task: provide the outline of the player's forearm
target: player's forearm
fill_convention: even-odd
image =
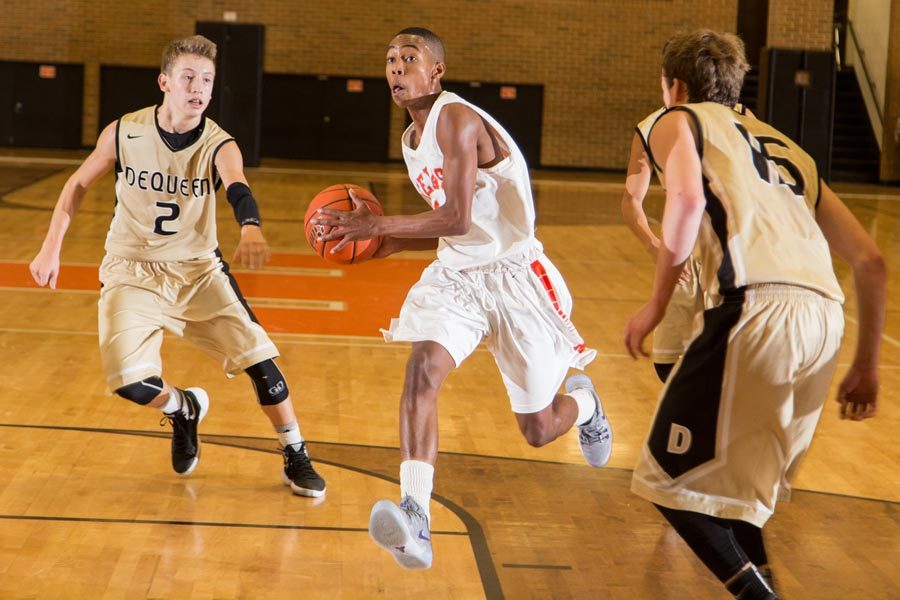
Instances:
[[[857,345],[853,365],[864,369],[877,367],[882,332],[884,324],[886,300],[886,269],[883,257],[879,253],[862,258],[852,265],[857,296],[858,328]]]
[[[659,240],[650,228],[645,214],[643,210],[641,201],[626,192],[623,196],[621,203],[621,210],[624,221],[626,225],[638,239],[649,253],[655,258],[660,244]]]
[[[662,225],[662,239],[657,256],[657,265],[651,302],[664,309],[667,305],[687,261],[691,254],[694,246],[704,210],[705,200],[701,194],[685,191],[668,194]]]
[[[471,222],[468,210],[464,211],[458,210],[446,204],[430,212],[425,212],[414,215],[400,215],[380,217],[376,222],[376,235],[398,238],[437,238],[464,234],[468,232]]]
[[[44,248],[59,252],[65,236],[71,222],[78,211],[86,190],[70,178],[65,185],[54,209],[49,227],[43,243]]]

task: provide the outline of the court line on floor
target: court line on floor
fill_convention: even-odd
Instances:
[[[452,512],[466,526],[466,532],[441,532],[445,534],[467,536],[472,548],[486,598],[502,600],[504,596],[484,531],[477,519],[461,506],[441,494],[432,493],[432,499]],[[17,424],[0,423],[0,427],[74,431],[168,439],[170,435],[163,432],[153,432],[133,430]],[[399,486],[400,482],[398,478],[388,476],[377,472],[332,460],[317,457],[315,462],[358,473],[392,483]],[[281,450],[260,448],[210,439],[216,434],[205,434],[203,443],[271,454],[281,454]],[[265,440],[269,438],[255,438]]]

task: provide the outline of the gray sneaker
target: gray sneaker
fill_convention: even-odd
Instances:
[[[597,467],[602,467],[606,465],[610,458],[612,447],[612,430],[603,411],[599,398],[591,380],[587,375],[579,374],[568,378],[565,386],[566,392],[570,393],[577,389],[584,389],[590,392],[594,399],[596,404],[593,416],[586,424],[578,426],[579,430],[579,445],[583,455],[590,466]]]
[[[369,530],[370,536],[378,545],[391,552],[398,564],[407,569],[426,569],[432,566],[432,545],[428,518],[420,505],[408,495],[402,499],[399,506],[388,500],[379,500],[373,507],[370,517]]]

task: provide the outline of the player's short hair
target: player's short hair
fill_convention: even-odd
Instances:
[[[436,60],[440,62],[445,62],[445,52],[442,40],[437,34],[425,28],[419,27],[410,27],[398,32],[394,37],[402,35],[408,35],[419,36],[423,38],[426,45],[431,51]]]
[[[207,38],[201,35],[196,35],[185,38],[177,39],[172,41],[167,45],[162,54],[161,67],[162,72],[168,73],[170,69],[180,55],[188,54],[207,58],[215,62],[217,52],[217,48],[216,44]]]
[[[669,39],[663,47],[662,70],[668,84],[671,85],[673,79],[677,78],[686,84],[690,102],[700,102],[709,101],[731,106],[738,102],[745,74],[750,68],[746,60],[744,44],[735,34],[718,32],[706,28],[694,31],[681,32]]]

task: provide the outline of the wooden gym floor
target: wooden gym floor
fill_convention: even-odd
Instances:
[[[202,386],[211,394],[211,409],[201,428],[203,458],[193,476],[181,480],[170,471],[168,429],[159,427],[159,414],[108,394],[100,368],[96,332],[97,270],[114,200],[111,174],[93,188],[67,236],[58,291],[36,289],[26,269],[42,241],[59,190],[84,154],[0,150],[0,365],[0,598],[539,598],[718,599],[727,595],[647,502],[628,493],[629,478],[661,388],[648,361],[632,361],[620,346],[624,322],[649,292],[653,264],[620,222],[621,175],[537,173],[534,180],[540,239],[566,278],[575,299],[574,322],[600,356],[587,370],[599,388],[616,436],[611,466],[597,471],[584,465],[573,434],[543,449],[532,449],[520,438],[491,355],[481,348],[447,381],[440,400],[441,447],[433,507],[435,566],[426,572],[403,571],[369,540],[365,527],[374,500],[398,497],[397,409],[408,345],[385,345],[378,336],[431,256],[423,252],[342,269],[312,256],[301,230],[306,204],[315,192],[333,183],[350,182],[371,187],[391,214],[426,210],[399,165],[267,162],[247,174],[263,209],[266,233],[276,255],[266,271],[236,273],[243,291],[276,342],[310,450],[329,486],[321,501],[292,496],[279,480],[281,461],[273,434],[245,378],[226,379],[215,363],[181,340],[168,336],[164,349],[165,378],[180,386]],[[829,398],[813,447],[799,474],[793,501],[782,504],[765,530],[777,583],[784,598],[900,599],[900,407],[900,327],[897,271],[892,271],[883,355],[881,408],[877,418],[860,424],[837,420],[837,405]],[[835,185],[893,264],[900,255],[900,188]],[[839,376],[845,371],[855,339],[855,305],[848,268],[836,265],[847,294],[847,328]],[[219,199],[219,237],[226,257],[233,251],[237,232],[227,204]],[[647,203],[649,215],[660,217],[663,194],[654,186]]]

